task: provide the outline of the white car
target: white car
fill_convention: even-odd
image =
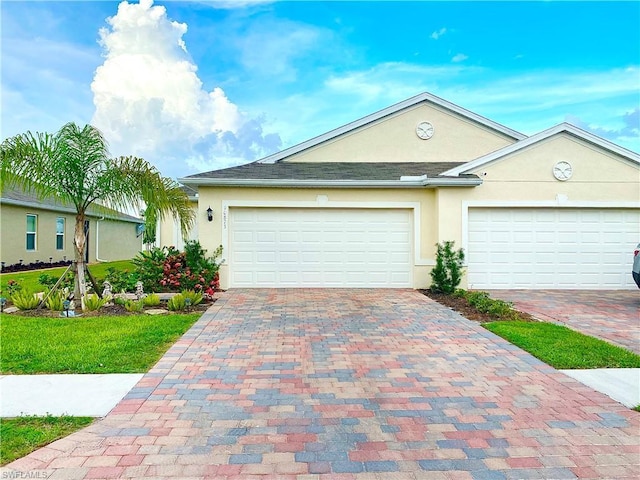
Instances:
[[[638,244],[634,252],[634,258],[633,262],[632,275],[635,282],[640,289],[640,244]]]

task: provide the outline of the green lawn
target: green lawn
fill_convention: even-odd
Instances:
[[[9,296],[6,289],[8,280],[15,280],[24,288],[36,293],[44,291],[44,287],[38,283],[38,278],[41,274],[45,273],[51,276],[59,277],[65,271],[67,267],[59,267],[55,268],[42,270],[7,273],[0,274],[0,288],[3,292],[3,296]],[[119,270],[134,270],[134,265],[127,259],[122,261],[118,261],[90,264],[89,267],[90,272],[97,278],[104,278],[107,272],[107,268],[113,267]]]
[[[155,316],[146,315],[85,317],[75,318],[47,318],[4,315],[0,316],[0,342],[2,346],[2,354],[0,358],[0,374],[83,373],[143,373],[148,371],[161,357],[166,350],[200,317],[201,313]]]
[[[606,342],[580,333],[563,326],[542,322],[503,321],[484,324],[485,328],[502,337],[511,343],[530,353],[534,356],[557,369],[627,368],[640,368],[640,356],[622,348],[610,344]]]
[[[0,465],[4,465],[58,439],[68,435],[92,423],[93,418],[87,417],[51,417],[37,417],[28,416],[9,419],[0,419],[0,461]]]

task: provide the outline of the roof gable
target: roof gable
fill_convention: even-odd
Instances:
[[[352,133],[361,128],[411,109],[423,104],[430,104],[466,120],[471,123],[476,124],[505,137],[513,141],[524,139],[526,135],[506,127],[429,93],[425,92],[340,127],[321,135],[266,157],[257,162],[270,164],[279,162],[295,155]]]
[[[442,173],[442,175],[449,176],[456,176],[470,173],[480,167],[505,158],[509,155],[540,143],[554,136],[565,134],[576,137],[606,151],[616,154],[626,160],[640,168],[640,155],[624,148],[600,137],[585,131],[569,123],[565,122],[526,138],[515,143],[483,156],[477,159],[455,167]]]

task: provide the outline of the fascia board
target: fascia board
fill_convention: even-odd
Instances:
[[[426,101],[430,102],[490,128],[518,140],[526,138],[526,135],[499,124],[436,96],[425,92],[364,117],[332,130],[326,133],[266,157],[257,161],[257,163],[275,163],[285,158],[293,155],[310,148],[371,123]]]
[[[390,180],[377,181],[367,180],[305,180],[283,179],[194,179],[184,178],[178,179],[179,182],[190,185],[207,186],[244,187],[279,187],[302,188],[384,188],[413,188],[457,186],[463,186],[474,187],[482,184],[482,180],[478,178],[465,178],[454,177],[450,178],[429,178],[412,181]]]
[[[469,172],[479,167],[535,144],[560,133],[567,133],[590,143],[617,154],[637,165],[640,165],[640,155],[610,142],[602,138],[580,129],[568,123],[562,123],[531,136],[516,143],[503,148],[467,163],[446,171],[441,175],[450,176],[457,176],[461,174]]]

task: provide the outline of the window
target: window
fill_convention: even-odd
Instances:
[[[28,214],[26,220],[27,220],[26,229],[26,251],[32,251],[36,250],[37,221],[37,215]]]
[[[56,220],[56,250],[64,250],[64,242],[65,222],[65,218],[59,217]]]

